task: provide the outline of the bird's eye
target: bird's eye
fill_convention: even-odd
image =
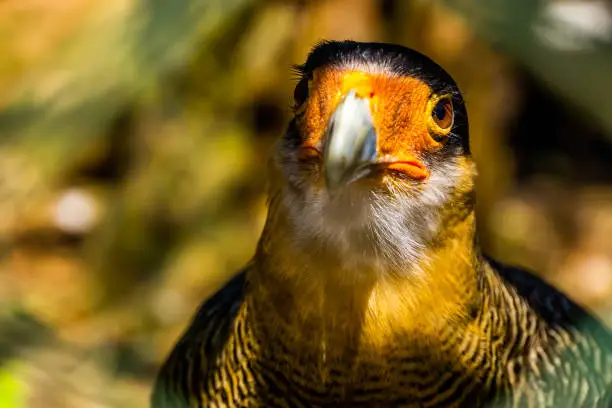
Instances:
[[[295,108],[297,108],[303,104],[308,97],[309,87],[308,78],[304,78],[299,81],[294,91]]]
[[[434,107],[432,111],[432,118],[436,125],[444,132],[449,131],[453,124],[454,119],[454,115],[452,103],[450,97],[444,97],[438,100]]]

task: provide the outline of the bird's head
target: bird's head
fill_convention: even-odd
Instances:
[[[400,264],[414,261],[442,232],[448,221],[471,211],[474,170],[468,143],[468,121],[463,99],[453,79],[438,65],[420,53],[398,45],[345,41],[321,43],[314,48],[303,65],[297,67],[300,77],[294,93],[295,114],[284,137],[280,141],[274,159],[273,204],[283,206],[298,245],[310,245],[314,242],[349,259],[363,264],[364,259]]]

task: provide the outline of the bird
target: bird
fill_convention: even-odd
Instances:
[[[532,272],[500,263],[482,252],[476,231],[475,194],[476,165],[470,151],[467,106],[455,80],[439,65],[418,51],[396,44],[343,41],[323,41],[314,46],[303,64],[295,67],[298,75],[292,117],[286,130],[274,146],[269,163],[269,201],[267,218],[253,257],[228,283],[201,305],[190,325],[161,367],[151,396],[153,407],[612,407],[612,334],[595,316]]]

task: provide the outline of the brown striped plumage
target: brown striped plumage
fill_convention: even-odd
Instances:
[[[609,407],[612,401],[612,336],[600,323],[553,288],[527,272],[500,265],[480,254],[475,233],[473,182],[475,174],[467,142],[467,117],[460,94],[450,76],[426,57],[400,46],[348,42],[319,44],[301,70],[303,78],[296,90],[296,114],[273,159],[269,216],[254,258],[245,269],[201,307],[193,322],[162,368],[153,396],[153,408],[200,406],[305,407],[480,407]],[[339,162],[332,154],[355,148]],[[454,122],[444,116],[453,108]],[[365,127],[352,126],[362,119]]]

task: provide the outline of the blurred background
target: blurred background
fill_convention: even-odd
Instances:
[[[337,0],[315,1],[232,0],[7,0],[0,2],[0,362],[0,407],[145,407],[157,368],[189,321],[197,305],[219,287],[251,257],[265,218],[266,161],[273,141],[281,135],[289,117],[294,81],[290,65],[303,62],[311,46],[323,38],[397,42],[415,48],[434,58],[454,76],[465,93],[470,116],[472,150],[479,166],[478,197],[481,242],[487,252],[505,261],[533,269],[612,325],[612,2],[601,0]]]

